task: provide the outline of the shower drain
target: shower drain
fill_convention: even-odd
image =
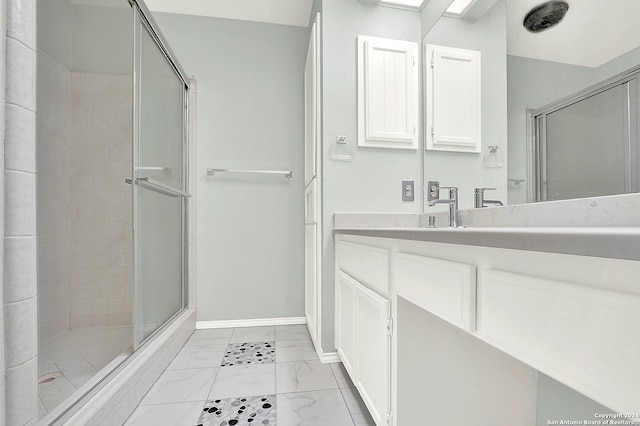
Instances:
[[[42,384],[51,382],[58,378],[62,376],[62,372],[56,372],[52,373],[48,373],[43,375],[38,378],[38,384]]]

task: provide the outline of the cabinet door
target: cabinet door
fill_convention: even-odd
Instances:
[[[363,147],[405,149],[418,149],[417,123],[418,119],[418,73],[417,60],[418,44],[413,42],[372,37],[358,35],[358,145]]]
[[[356,305],[355,282],[342,272],[338,272],[336,283],[336,343],[337,351],[346,369],[355,383],[356,380],[358,367],[357,362],[356,317]]]
[[[426,149],[467,152],[481,152],[481,53],[477,51],[426,44],[425,49],[425,56],[427,60],[425,89],[426,93]]]
[[[310,335],[316,342],[317,332],[317,264],[316,260],[317,224],[307,224],[305,227],[305,314]]]
[[[376,424],[381,425],[387,423],[387,415],[390,411],[390,302],[372,291],[358,284],[356,288],[358,359],[358,368],[357,387]]]
[[[389,331],[390,321],[390,302],[373,291],[367,288],[343,272],[338,270],[336,282],[336,345],[338,353],[344,365],[377,425],[386,425],[390,406],[390,335]]]

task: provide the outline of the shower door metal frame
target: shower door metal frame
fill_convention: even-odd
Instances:
[[[526,111],[527,127],[527,146],[530,153],[527,170],[527,180],[533,184],[528,187],[527,202],[547,201],[547,137],[547,116],[562,109],[607,91],[618,86],[623,86],[626,101],[623,106],[624,112],[625,174],[625,193],[637,191],[636,179],[638,163],[631,158],[632,149],[630,128],[631,116],[629,84],[636,79],[640,88],[640,64],[630,69],[542,107],[534,110],[530,109]],[[638,108],[638,123],[640,123],[640,106]]]
[[[149,10],[142,0],[128,0],[132,7],[133,13],[134,38],[133,59],[134,68],[133,75],[133,166],[132,170],[133,182],[133,237],[134,245],[133,249],[134,265],[134,293],[132,310],[134,327],[133,338],[133,348],[134,352],[161,330],[163,326],[170,322],[188,307],[188,284],[189,280],[188,271],[188,220],[188,165],[189,93],[190,86],[187,75],[164,37],[158,29],[158,25],[153,18]],[[174,314],[147,336],[139,340],[137,330],[138,320],[137,315],[137,303],[141,296],[140,291],[137,263],[139,245],[137,220],[139,215],[138,193],[143,185],[138,183],[137,174],[140,147],[141,89],[139,82],[142,66],[142,55],[141,48],[142,36],[141,32],[146,30],[172,68],[183,85],[182,154],[182,177],[183,187],[178,192],[182,192],[181,223],[181,258],[182,294],[181,308]]]

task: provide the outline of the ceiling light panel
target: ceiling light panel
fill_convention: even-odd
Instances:
[[[451,15],[460,16],[464,15],[464,14],[475,1],[476,0],[454,0],[446,11],[446,14]]]
[[[418,9],[422,7],[422,4],[426,1],[424,0],[382,0],[381,3],[384,4],[394,5],[401,6],[409,7]]]

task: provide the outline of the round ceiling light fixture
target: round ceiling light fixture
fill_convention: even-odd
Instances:
[[[523,26],[529,31],[535,33],[544,31],[558,24],[565,16],[569,8],[568,2],[563,1],[548,1],[532,9],[526,16],[523,22]]]

